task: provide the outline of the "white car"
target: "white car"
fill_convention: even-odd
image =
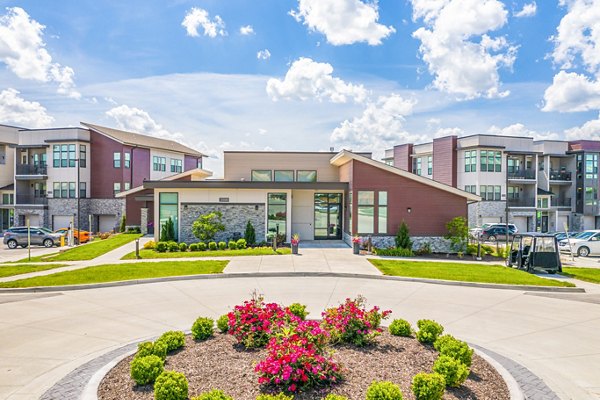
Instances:
[[[559,242],[559,250],[561,251],[570,252],[572,248],[572,253],[582,257],[586,257],[590,255],[600,255],[600,230],[588,230],[580,233],[574,237],[568,240],[564,239]],[[570,240],[570,246],[568,245]]]

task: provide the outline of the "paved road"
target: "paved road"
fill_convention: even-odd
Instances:
[[[257,278],[249,276],[245,278],[185,281],[64,292],[50,294],[0,295],[0,399],[35,399],[70,371],[89,360],[129,342],[156,336],[169,329],[189,329],[195,318],[202,315],[216,317],[242,301],[255,289],[265,294],[268,300],[286,303],[300,301],[306,303],[313,315],[347,297],[362,294],[373,304],[392,309],[395,317],[403,317],[414,323],[419,318],[433,318],[443,323],[449,333],[509,357],[527,366],[564,399],[600,399],[600,296],[596,294],[531,295],[520,291],[443,286],[422,283],[342,278]]]

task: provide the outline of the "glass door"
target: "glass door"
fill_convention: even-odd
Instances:
[[[314,214],[314,225],[315,229],[314,236],[316,240],[341,239],[342,231],[341,220],[342,222],[342,195],[338,193],[315,193]]]

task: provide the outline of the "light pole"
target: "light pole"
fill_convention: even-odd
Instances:
[[[77,172],[77,185],[76,190],[77,190],[76,194],[77,204],[77,228],[78,238],[77,245],[81,239],[80,228],[80,200],[81,196],[80,181],[80,158],[79,158],[81,153],[82,152],[78,151],[79,156],[74,160],[76,164]]]

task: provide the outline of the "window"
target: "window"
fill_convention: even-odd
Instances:
[[[464,152],[465,156],[465,172],[476,172],[477,168],[476,169],[477,157],[477,151],[475,150],[468,151],[468,150]]]
[[[421,158],[416,158],[415,161],[416,164],[415,169],[415,173],[418,175],[422,175],[422,171],[421,160],[422,162]]]
[[[170,170],[171,172],[180,173],[182,172],[182,160],[180,159],[171,159],[170,162]]]
[[[81,168],[86,168],[87,162],[87,152],[86,145],[80,145],[80,147],[79,164]]]
[[[61,183],[59,182],[54,182],[53,185],[53,197],[56,198],[60,198],[61,190]]]
[[[269,233],[273,233],[281,235],[286,235],[287,213],[287,193],[268,193],[267,198],[267,214],[268,218],[267,223],[267,229]]]
[[[270,170],[252,170],[251,175],[251,181],[272,181],[272,171]]]
[[[154,171],[158,171],[165,172],[166,170],[166,157],[153,156],[153,169]]]
[[[537,201],[537,208],[543,209],[547,209],[549,205],[549,199],[546,197],[539,197]]]
[[[589,205],[588,206],[597,204],[597,195],[598,189],[595,187],[586,187],[585,190],[585,205]]]
[[[45,198],[46,196],[46,187],[45,183],[36,182],[34,185],[34,197],[41,198]]]
[[[121,153],[119,152],[114,152],[113,157],[113,167],[116,168],[121,168]]]
[[[520,159],[508,158],[507,164],[509,165],[507,167],[508,171],[506,171],[510,174],[512,174],[517,173],[520,169]]]
[[[585,167],[586,179],[598,179],[598,154],[586,154],[585,157]]]
[[[61,145],[61,167],[65,168],[68,167],[68,145]]]
[[[53,145],[53,167],[58,168],[76,167],[76,148],[75,144],[63,144],[61,145]],[[45,165],[45,157],[46,156],[42,155],[41,162]]]
[[[465,191],[469,193],[475,194],[477,193],[476,186],[477,185],[465,185]]]
[[[374,233],[374,206],[375,202],[374,195],[374,191],[358,191],[358,233]]]
[[[159,193],[159,238],[160,236],[160,230],[162,230],[165,224],[170,218],[173,222],[175,235],[175,240],[179,239],[178,238],[178,193],[173,193],[166,192],[162,193]]]
[[[113,191],[114,195],[118,194],[121,190],[121,183],[119,182],[115,182],[113,186]]]
[[[76,148],[75,144],[69,144],[68,147],[68,155],[69,167],[75,167],[76,165]]]
[[[536,241],[536,249],[535,249],[537,253],[544,253],[548,252],[551,253],[555,253],[557,249],[556,250],[555,245],[554,238],[550,237],[538,237]]]
[[[60,167],[60,145],[54,145],[53,148],[53,167],[57,168]]]
[[[483,200],[492,201],[497,201],[501,200],[501,186],[499,185],[481,185],[480,188],[480,196],[481,196]]]
[[[494,185],[494,200],[496,201],[500,201],[501,199],[501,187],[500,185],[496,185],[495,187]]]
[[[129,152],[125,152],[124,155],[124,168],[130,168],[131,162],[131,153]]]
[[[428,156],[427,160],[428,170],[427,174],[431,176],[433,172],[433,156]]]
[[[197,167],[198,169],[202,169],[203,167],[202,161],[202,157],[199,157],[197,161]]]
[[[353,234],[352,219],[352,204],[353,198],[352,191],[349,191],[348,196],[348,207],[347,211],[348,215],[348,231],[351,235]]]
[[[378,234],[387,234],[387,220],[388,210],[387,203],[388,205],[387,195],[387,191],[380,191],[378,194]]]
[[[76,198],[76,183],[74,182],[69,182],[69,198]]]
[[[86,190],[87,187],[86,182],[80,182],[79,185],[79,197],[82,198],[86,198],[87,195]]]
[[[130,190],[130,182],[125,182],[124,185],[124,191],[126,191]]]
[[[297,173],[297,181],[300,182],[316,182],[317,180],[317,171],[313,170],[298,170]]]
[[[276,182],[293,182],[294,180],[294,171],[292,170],[276,170],[274,173],[274,177]]]
[[[501,172],[501,167],[502,159],[500,151],[482,150],[480,152],[480,164],[482,172]]]
[[[519,197],[519,191],[520,193],[519,187],[513,186],[508,186],[508,199],[511,200],[518,199]]]
[[[68,182],[61,182],[61,193],[60,197],[63,198],[68,198]]]

